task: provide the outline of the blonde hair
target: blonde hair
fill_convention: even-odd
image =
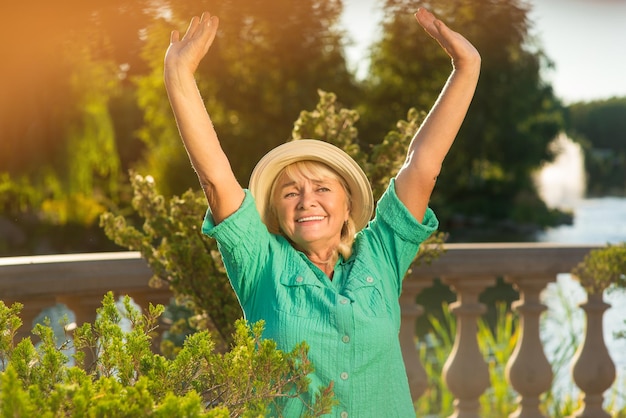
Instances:
[[[330,260],[334,263],[340,253],[346,261],[352,254],[352,247],[356,232],[355,224],[352,218],[352,197],[351,192],[344,178],[327,165],[321,162],[308,160],[294,162],[288,165],[279,172],[271,186],[268,202],[265,209],[265,214],[266,226],[271,233],[284,235],[280,228],[275,206],[277,180],[285,175],[289,180],[296,180],[304,178],[311,179],[333,179],[338,181],[342,185],[347,197],[349,213],[349,218],[344,224],[341,231],[340,242],[333,255]]]

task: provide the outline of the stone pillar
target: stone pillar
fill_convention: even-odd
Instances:
[[[573,358],[572,374],[574,381],[584,394],[582,407],[574,413],[573,417],[580,418],[608,418],[612,416],[602,409],[603,393],[610,388],[614,381],[616,376],[615,366],[609,354],[604,340],[603,329],[603,314],[611,306],[604,302],[602,293],[598,294],[588,294],[588,301],[580,305],[586,314],[586,324],[584,340]]]
[[[519,395],[519,407],[509,418],[545,418],[539,408],[539,396],[550,389],[553,376],[551,366],[545,354],[540,337],[540,314],[548,308],[540,302],[540,294],[549,282],[555,281],[555,277],[545,276],[547,277],[506,277],[507,281],[513,284],[520,294],[520,299],[513,303],[513,307],[519,314],[519,334],[514,351],[507,364],[506,371],[506,378]]]
[[[489,370],[482,354],[479,349],[477,338],[477,318],[486,312],[486,307],[478,301],[479,294],[486,288],[495,284],[495,278],[475,278],[465,277],[454,278],[446,277],[441,280],[457,293],[457,301],[450,305],[450,311],[457,317],[456,334],[454,345],[452,351],[445,364],[443,371],[444,379],[450,391],[455,397],[455,413],[449,418],[480,418],[479,412],[480,408],[479,398],[490,385]]]
[[[400,298],[401,314],[402,318],[399,336],[400,342],[413,402],[418,400],[428,387],[428,377],[419,357],[419,353],[416,346],[416,324],[417,318],[423,314],[424,308],[416,303],[416,298],[423,289],[431,286],[431,283],[424,281],[413,281],[404,283],[403,292]]]

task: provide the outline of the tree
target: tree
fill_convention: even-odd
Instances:
[[[142,41],[139,35],[140,29],[145,28],[151,9],[147,0],[128,2],[124,0],[96,1],[63,0],[52,3],[35,0],[25,0],[18,2],[1,2],[0,14],[3,18],[0,34],[4,39],[12,39],[3,46],[3,62],[8,63],[0,69],[0,132],[0,171],[7,171],[13,175],[30,173],[62,150],[65,143],[65,125],[76,120],[74,92],[71,88],[71,79],[75,73],[75,59],[68,52],[77,50],[73,46],[79,45],[78,51],[89,46],[93,62],[112,62],[118,69],[121,77],[139,73],[143,67],[138,52]]]
[[[549,62],[530,37],[527,6],[518,1],[482,0],[473,2],[448,0],[422,3],[455,30],[461,33],[476,45],[482,56],[481,76],[473,102],[455,143],[446,160],[431,202],[446,229],[450,226],[449,222],[455,214],[493,220],[538,221],[537,213],[546,215],[547,210],[535,191],[532,176],[541,163],[552,159],[548,145],[561,128],[561,109],[549,85],[542,80],[540,72]],[[373,47],[371,75],[366,84],[368,101],[362,113],[367,135],[379,135],[403,110],[413,106],[424,109],[431,107],[451,70],[449,59],[440,48],[416,23],[409,11],[413,5],[403,0],[386,0],[383,27],[383,38]],[[375,138],[367,136],[364,142],[375,143]]]
[[[150,28],[148,40],[143,53],[151,69],[151,73],[138,79],[138,97],[146,116],[141,136],[149,151],[138,172],[152,175],[164,194],[180,193],[197,183],[177,134],[162,82],[162,62],[171,29],[184,30],[191,16],[205,10],[220,17],[221,23],[218,38],[201,64],[197,75],[199,86],[226,153],[230,158],[236,175],[242,185],[246,185],[254,164],[271,148],[290,139],[291,122],[296,118],[300,110],[315,106],[317,88],[340,92],[345,101],[350,102],[355,95],[356,88],[347,67],[342,47],[342,32],[337,26],[342,7],[340,0],[274,0],[262,2],[239,2],[231,1],[207,2],[192,9],[189,3],[170,2],[171,17],[158,22]]]
[[[144,27],[147,15],[146,1],[126,2],[117,0],[90,2],[63,0],[54,4],[31,0],[2,4],[0,14],[5,18],[0,33],[6,39],[15,39],[3,48],[3,58],[8,64],[0,69],[0,87],[3,92],[0,101],[0,173],[7,173],[5,178],[27,186],[28,196],[19,199],[29,201],[28,207],[13,205],[13,212],[4,212],[13,227],[29,238],[21,252],[29,252],[42,245],[32,242],[34,237],[47,242],[54,241],[55,251],[84,251],[89,244],[84,241],[77,244],[72,242],[74,237],[90,235],[103,248],[98,232],[91,230],[94,222],[105,209],[119,204],[124,192],[123,166],[118,147],[120,130],[110,110],[111,102],[126,88],[128,75],[139,72],[142,66],[137,53],[140,44],[139,29]],[[68,228],[83,228],[82,234],[67,233]],[[58,236],[67,236],[67,242],[58,242]],[[42,232],[56,237],[41,237]],[[125,137],[121,144],[130,142]]]
[[[587,175],[587,194],[594,195],[612,194],[621,195],[626,194],[626,117],[626,98],[610,98],[612,99],[588,102],[574,103],[567,108],[567,134],[582,144],[585,156],[585,164]]]

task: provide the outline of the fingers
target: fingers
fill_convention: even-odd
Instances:
[[[170,44],[178,42],[180,39],[180,35],[178,31],[177,30],[173,30],[171,33],[170,40]]]
[[[193,37],[197,30],[199,25],[199,19],[197,16],[193,16],[191,20],[186,32],[182,39],[183,40]]]
[[[418,22],[429,35],[440,43],[442,47],[447,48],[447,42],[452,34],[452,31],[440,20],[435,18],[434,14],[423,8],[419,8],[417,13],[415,13],[415,17]]]
[[[435,25],[436,20],[433,14],[429,12],[429,11],[425,9],[420,7],[415,15],[415,17],[419,24],[423,27],[425,31],[433,36],[433,33],[437,31],[437,27]]]
[[[475,62],[479,60],[479,54],[471,43],[460,34],[449,28],[445,23],[438,19],[436,19],[434,15],[424,8],[420,8],[415,15],[416,20],[431,37],[435,39],[451,58],[458,63],[461,61],[468,61]]]
[[[191,20],[188,28],[182,39],[182,41],[198,38],[202,38],[208,41],[209,45],[212,42],[216,34],[219,23],[217,16],[211,16],[208,12],[204,12],[200,17],[194,16]]]

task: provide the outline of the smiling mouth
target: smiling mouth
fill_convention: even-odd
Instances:
[[[324,219],[326,217],[322,216],[311,216],[307,217],[304,217],[296,220],[296,222],[301,223],[309,221],[320,221]]]

